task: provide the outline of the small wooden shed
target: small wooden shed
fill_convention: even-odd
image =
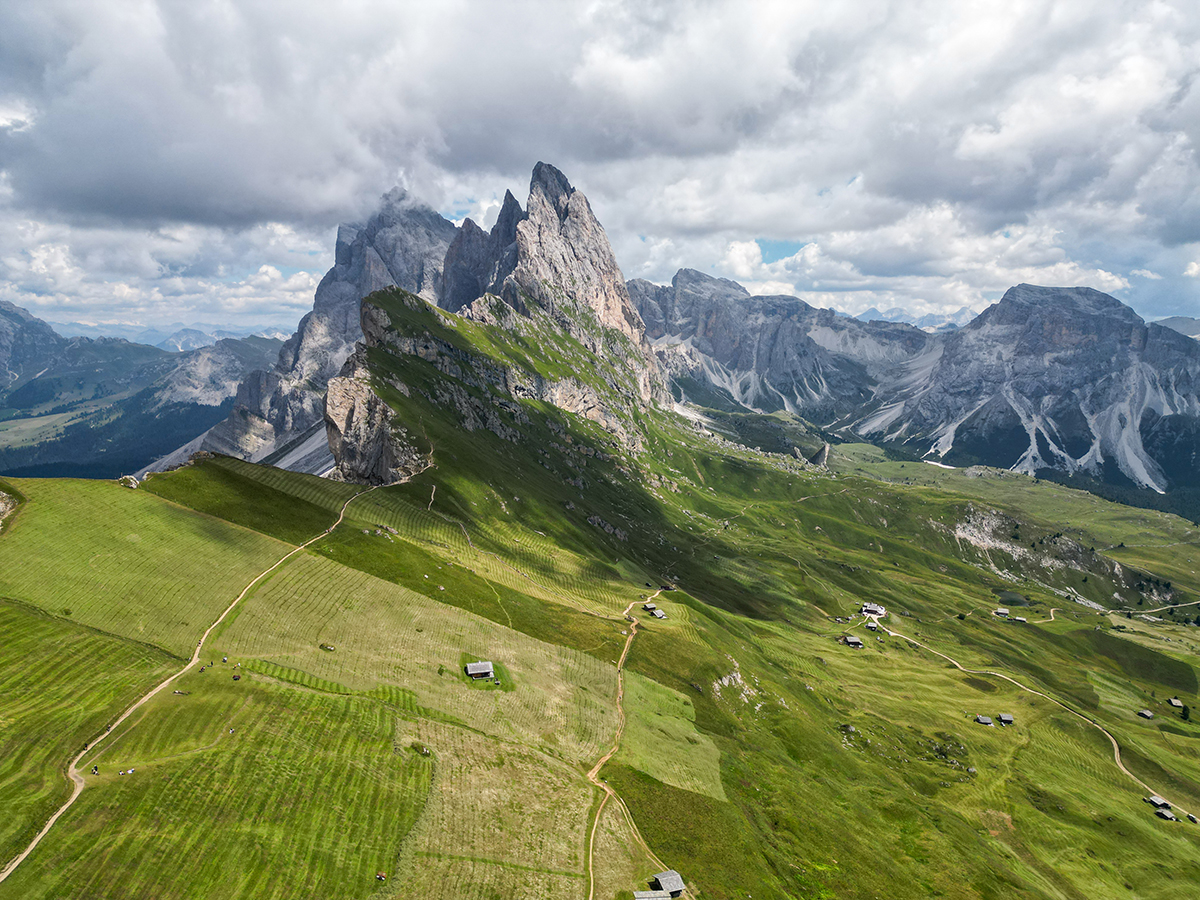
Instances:
[[[473,679],[494,679],[494,667],[492,661],[478,661],[476,662],[468,663],[465,667],[466,674]]]
[[[659,890],[667,892],[673,897],[677,896],[682,893],[685,887],[684,882],[680,874],[674,870],[668,870],[654,876],[653,880],[657,885]]]

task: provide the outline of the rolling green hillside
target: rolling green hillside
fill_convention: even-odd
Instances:
[[[86,740],[108,735],[79,761],[83,792],[0,888],[0,899],[73,896],[170,897],[627,898],[663,867],[680,870],[694,898],[1169,898],[1200,889],[1200,825],[1157,819],[1143,799],[1151,790],[1200,815],[1200,727],[1167,702],[1197,703],[1198,606],[1198,534],[1190,522],[1017,476],[896,461],[870,446],[835,446],[832,470],[806,466],[777,441],[804,439],[803,424],[688,420],[656,410],[622,420],[641,448],[549,403],[508,397],[471,379],[481,363],[554,377],[585,373],[586,352],[563,337],[550,354],[493,326],[457,320],[394,292],[372,297],[401,336],[433,335],[456,348],[456,371],[397,345],[369,350],[372,383],[429,464],[403,484],[369,489],[222,458],[204,459],[130,489],[107,483],[14,480],[0,490],[25,499],[0,529],[0,613],[12,648],[0,668],[0,717],[24,752],[0,772],[0,795],[13,812],[0,834],[0,859],[15,856],[71,791],[66,765]],[[470,658],[496,662],[500,685],[470,684],[460,668]],[[101,728],[171,673],[187,671],[106,734]],[[858,612],[866,599],[888,607],[876,633]],[[487,409],[494,427],[464,428],[464,409]],[[979,726],[974,716],[1014,715],[1011,727]],[[187,657],[230,604],[193,663]],[[667,613],[660,621],[640,609],[650,599]],[[620,383],[592,381],[601,397]]]

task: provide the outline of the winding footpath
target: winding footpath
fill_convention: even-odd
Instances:
[[[206,640],[257,584],[292,557],[328,535],[342,522],[350,503],[380,486],[375,486],[356,493],[344,503],[335,522],[326,530],[288,552],[271,566],[255,577],[204,632],[186,665],[153,688],[130,706],[101,734],[89,742],[69,763],[67,773],[73,784],[72,794],[50,818],[26,848],[6,865],[0,872],[0,884],[26,859],[79,797],[85,786],[85,780],[77,767],[81,760],[96,749],[121,723],[198,663]]]
[[[1161,796],[1166,796],[1148,785],[1134,774],[1124,765],[1119,744],[1115,736],[1095,720],[1071,707],[1057,698],[1028,687],[1009,676],[999,672],[966,668],[953,658],[932,648],[916,639],[892,630],[880,623],[877,617],[869,617],[891,636],[901,638],[947,661],[960,671],[970,674],[991,676],[1007,681],[1021,690],[1046,699],[1072,715],[1093,726],[1105,735],[1112,745],[1114,762],[1122,773],[1150,794]],[[1186,816],[1189,812],[1176,804],[1172,803],[1173,810]]]
[[[636,636],[639,620],[630,613],[638,602],[649,602],[661,594],[661,588],[644,601],[632,601],[622,613],[632,624],[617,665],[617,725],[612,746],[594,765],[587,775],[587,780],[605,793],[595,814],[589,837],[587,853],[587,867],[589,881],[588,900],[594,900],[595,888],[594,857],[595,840],[602,814],[608,802],[612,800],[620,806],[632,832],[652,861],[664,869],[668,868],[652,852],[636,827],[626,806],[607,783],[599,778],[599,772],[619,748],[626,721],[623,703],[624,697],[623,669],[630,649]]]

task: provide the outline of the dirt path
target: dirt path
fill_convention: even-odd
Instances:
[[[288,552],[271,566],[255,577],[203,633],[192,656],[184,667],[157,685],[130,706],[103,732],[93,739],[69,762],[67,773],[74,786],[70,796],[49,819],[27,847],[0,871],[0,882],[4,881],[31,853],[78,798],[85,787],[85,780],[78,770],[79,762],[105,740],[113,730],[144,705],[183,675],[198,662],[205,642],[213,631],[259,582],[277,569],[290,558],[331,533],[343,520],[350,503],[359,497],[376,489],[378,485],[358,492],[344,503],[335,522],[326,530]]]
[[[1114,763],[1122,773],[1150,794],[1165,796],[1152,788],[1126,768],[1123,762],[1119,744],[1113,734],[1095,720],[1076,710],[1054,697],[1026,686],[1005,674],[988,670],[976,670],[967,668],[951,657],[932,648],[913,638],[891,630],[880,623],[880,627],[891,636],[899,637],[946,660],[959,670],[968,674],[992,676],[1009,682],[1021,690],[1043,698],[1096,728],[1108,738],[1112,746]],[[1186,817],[1188,811],[1173,803],[1174,810]]]
[[[1062,611],[1058,608],[1050,608],[1050,617],[1047,619],[1037,620],[1029,624],[1039,624],[1047,622],[1052,622],[1056,620],[1054,615],[1056,611]]]
[[[665,865],[654,855],[634,824],[632,817],[624,803],[607,783],[599,778],[599,772],[619,748],[626,721],[623,703],[624,695],[623,669],[640,621],[630,613],[638,602],[649,602],[661,594],[661,588],[644,601],[633,601],[624,609],[623,616],[631,622],[631,628],[617,665],[617,726],[612,746],[594,765],[587,775],[589,782],[603,791],[604,795],[596,812],[589,837],[586,864],[588,875],[588,900],[594,900],[595,885],[594,864],[594,849],[596,836],[603,811],[610,799],[619,804],[633,833],[651,860],[664,869]]]
[[[1190,601],[1190,602],[1147,609],[1142,609],[1126,607],[1118,611],[1125,612],[1132,612],[1136,614],[1143,613],[1151,613],[1163,611],[1171,609],[1177,609],[1200,604],[1200,601]]]

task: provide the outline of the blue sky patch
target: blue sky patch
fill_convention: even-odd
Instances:
[[[763,263],[771,263],[794,255],[805,246],[807,242],[775,240],[755,239],[762,253]]]

